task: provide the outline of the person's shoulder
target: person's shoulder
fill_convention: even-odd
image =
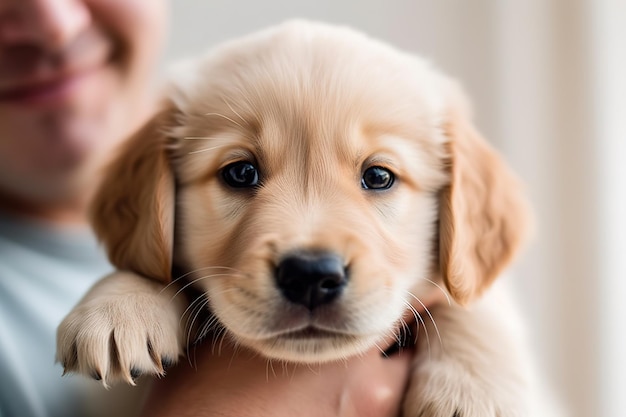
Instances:
[[[101,415],[93,412],[80,411],[98,403],[103,410],[114,406],[106,403],[117,403],[117,397],[108,393],[94,381],[84,381],[77,377],[61,377],[62,367],[54,362],[56,328],[62,319],[94,283],[113,269],[90,233],[14,218],[0,213],[0,374],[4,376],[0,382],[0,417],[18,415],[22,416],[41,415],[41,410],[51,410],[55,407],[65,407],[63,412],[55,412],[55,415]],[[76,404],[57,404],[55,397],[79,395],[89,399]]]
[[[19,219],[0,213],[0,300],[2,301],[4,313],[17,319],[28,318],[56,325],[71,308],[96,281],[113,269],[99,246],[89,231],[76,232],[64,230],[41,223]]]

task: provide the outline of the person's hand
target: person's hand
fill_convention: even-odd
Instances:
[[[344,361],[311,366],[287,364],[266,359],[241,348],[236,351],[225,342],[218,356],[217,348],[209,341],[191,352],[193,367],[185,360],[169,372],[165,378],[156,382],[146,403],[143,415],[149,417],[177,416],[290,417],[388,417],[397,416],[408,378],[412,353],[411,349],[399,351],[386,359],[377,348],[361,356]]]

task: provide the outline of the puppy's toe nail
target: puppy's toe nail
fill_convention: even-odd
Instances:
[[[133,381],[140,377],[142,375],[142,371],[139,369],[135,367],[132,367],[130,370],[130,375]]]
[[[174,361],[172,358],[168,357],[164,357],[161,359],[161,363],[162,367],[164,370],[170,368],[174,365]]]
[[[455,410],[452,417],[462,417],[462,415],[460,411],[461,410],[456,409],[458,410]]]
[[[95,380],[97,381],[101,381],[102,379],[101,373],[97,370],[93,370],[91,373],[91,377]]]

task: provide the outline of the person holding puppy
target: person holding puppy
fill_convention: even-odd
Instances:
[[[0,417],[113,415],[114,400],[100,406],[106,390],[80,377],[61,377],[61,365],[53,365],[57,324],[95,281],[112,269],[87,226],[86,211],[91,196],[98,184],[101,170],[116,147],[151,113],[155,100],[155,68],[165,33],[167,5],[164,1],[124,0],[0,0]],[[213,371],[197,374],[198,388],[227,387],[231,395],[210,396],[211,408],[237,417],[252,409],[255,415],[285,415],[296,407],[316,415],[322,401],[326,415],[395,415],[408,371],[408,355],[384,360],[377,351],[349,364],[326,364],[324,374],[297,371],[295,384],[291,374],[267,378],[264,359],[249,357],[246,352],[219,355],[200,349],[199,364]],[[125,410],[136,411],[138,399]],[[274,399],[277,392],[282,396],[279,402]],[[330,399],[342,399],[332,404]]]

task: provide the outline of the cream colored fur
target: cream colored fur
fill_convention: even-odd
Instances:
[[[395,332],[409,306],[442,293],[444,287],[453,299],[449,305],[442,296],[423,319],[414,369],[403,412],[405,416],[508,417],[530,415],[532,385],[523,340],[508,303],[488,289],[519,248],[527,230],[527,208],[518,183],[499,156],[474,129],[466,102],[456,85],[424,61],[348,29],[305,22],[291,22],[222,46],[204,57],[187,62],[176,71],[162,111],[127,143],[108,173],[93,205],[93,223],[119,270],[94,287],[61,325],[58,337],[58,357],[68,370],[92,375],[96,370],[107,384],[121,378],[130,382],[132,366],[146,373],[162,373],[161,358],[182,356],[187,341],[179,325],[188,305],[173,292],[187,281],[170,282],[171,264],[183,265],[192,272],[188,280],[206,295],[211,310],[231,340],[273,358],[301,362],[332,361],[365,351]],[[339,301],[312,314],[288,302],[277,289],[272,274],[281,256],[300,249],[320,249],[340,254],[350,268],[350,283]],[[261,185],[253,191],[232,190],[220,178],[221,168],[239,159],[254,162],[261,172]],[[361,189],[360,176],[369,166],[384,166],[396,175],[393,188],[380,192]],[[311,325],[334,333],[332,338],[292,338],[283,335]]]

